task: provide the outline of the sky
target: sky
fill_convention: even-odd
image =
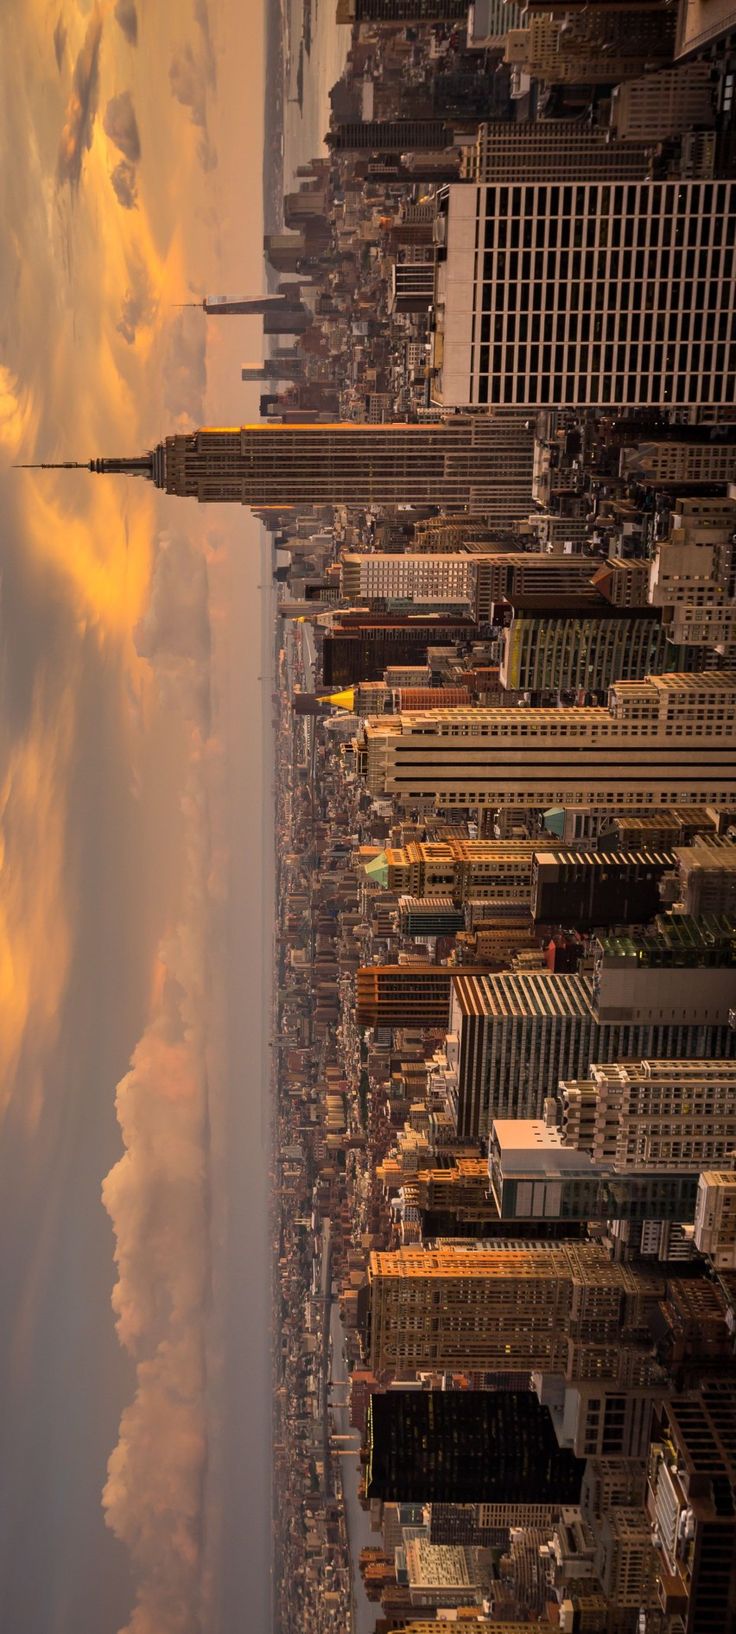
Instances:
[[[251,1634],[267,1627],[268,1448],[266,1158],[261,1121],[269,910],[261,721],[263,548],[259,528],[246,513],[167,500],[139,481],[11,469],[14,462],[136,453],[176,427],[254,418],[258,401],[240,384],[240,359],[259,355],[260,331],[241,319],[213,323],[177,305],[211,290],[260,288],[263,31],[260,0],[4,0],[0,20],[0,1164],[0,1621],[27,1634],[213,1634],[234,1631],[245,1596]]]

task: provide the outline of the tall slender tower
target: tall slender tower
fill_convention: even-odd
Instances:
[[[93,459],[86,468],[95,474],[128,473],[146,476],[158,489],[202,502],[233,502],[260,508],[315,504],[382,505],[440,504],[445,509],[480,511],[509,518],[527,515],[531,499],[533,435],[521,414],[498,416],[453,416],[444,421],[427,424],[367,424],[348,422],[309,424],[256,424],[226,428],[207,428],[168,437],[142,456],[134,459]]]

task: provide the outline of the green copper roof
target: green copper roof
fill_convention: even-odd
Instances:
[[[544,812],[543,816],[544,826],[547,831],[556,835],[561,838],[563,834],[565,813],[563,807],[553,807]]]
[[[365,865],[365,872],[369,879],[382,887],[387,888],[389,881],[389,869],[386,855],[383,850],[373,859]]]

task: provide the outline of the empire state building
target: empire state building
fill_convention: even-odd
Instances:
[[[130,459],[93,459],[86,468],[97,474],[130,474],[144,476],[165,492],[207,503],[233,502],[257,508],[328,504],[367,506],[434,504],[446,509],[471,510],[502,519],[528,515],[532,489],[533,435],[521,415],[457,416],[431,424],[256,424],[227,428],[204,428],[168,437],[144,455]]]

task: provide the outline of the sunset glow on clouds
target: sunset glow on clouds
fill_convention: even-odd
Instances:
[[[186,296],[182,224],[172,219],[162,232],[155,173],[149,195],[145,115],[139,117],[142,131],[137,208],[122,209],[110,180],[120,156],[120,108],[134,110],[140,50],[131,45],[133,9],[123,7],[117,24],[106,6],[65,6],[57,67],[48,5],[38,0],[24,7],[24,26],[1,24],[3,54],[12,61],[11,94],[0,114],[4,150],[18,150],[18,130],[34,131],[18,170],[2,177],[2,273],[5,319],[0,348],[0,448],[12,460],[87,458],[98,452],[135,451],[153,438],[182,386],[177,418],[190,423],[204,387],[204,336],[187,337],[172,302]],[[64,885],[64,808],[69,756],[73,749],[74,677],[45,675],[40,667],[29,735],[11,750],[2,787],[4,842],[4,910],[0,929],[3,1017],[3,1095],[13,1094],[12,1062],[26,1031],[33,1031],[38,1052],[54,1047],[54,1011],[61,999],[70,940]],[[131,638],[145,605],[158,520],[155,494],[131,483],[118,486],[62,473],[6,473],[27,563],[65,600],[78,627],[94,631],[101,647],[114,648],[136,691],[150,683]],[[196,134],[171,100],[179,140],[167,153],[164,200],[176,189],[180,202],[196,208]],[[180,20],[183,6],[155,6],[160,31],[165,12]],[[118,122],[106,121],[118,140],[104,134],[104,111],[118,108]],[[16,864],[30,853],[37,859],[33,871]],[[38,1085],[28,1099],[34,1109]]]
[[[207,1285],[206,981],[213,878],[210,802],[218,749],[209,740],[210,597],[205,524],[198,513],[181,515],[182,536],[170,535],[171,511],[145,482],[103,480],[82,472],[11,470],[12,464],[138,453],[168,431],[194,424],[204,413],[207,338],[202,314],[175,309],[202,294],[217,267],[216,33],[203,0],[14,0],[0,15],[4,94],[0,102],[0,147],[14,159],[0,168],[0,499],[3,510],[0,652],[4,704],[0,729],[0,1121],[23,1130],[29,1155],[45,1150],[57,1122],[71,1117],[89,1044],[74,1028],[101,1028],[147,991],[150,1005],[127,1044],[132,1063],[117,1089],[121,1155],[103,1188],[117,1243],[113,1318],[137,1371],[103,1494],[106,1520],[133,1558],[131,1629],[167,1634],[200,1627],[196,1585],[201,1575],[202,1477],[206,1455],[204,1311]],[[14,1317],[13,1378],[21,1392],[51,1273],[55,1208],[66,1206],[61,1183],[49,1188],[48,1219]],[[103,879],[108,846],[112,912],[96,932],[83,836],[89,826]],[[95,935],[102,936],[85,1020],[80,963]],[[43,1626],[61,1633],[75,1624],[69,1583]],[[107,802],[104,765],[114,756],[125,802]],[[139,865],[120,840],[132,816],[146,848]],[[116,1082],[102,1080],[95,1089],[113,1105]],[[131,996],[116,986],[129,959]]]

